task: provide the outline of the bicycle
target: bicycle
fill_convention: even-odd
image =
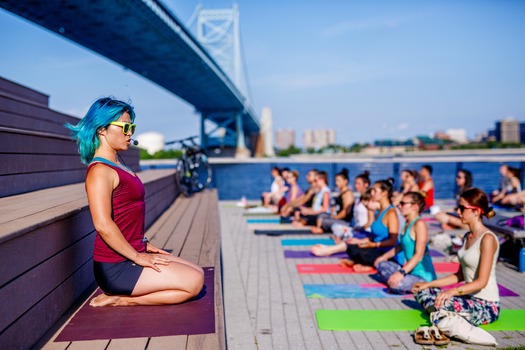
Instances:
[[[176,167],[176,176],[179,189],[185,196],[190,196],[194,193],[201,191],[207,187],[211,182],[212,176],[212,170],[206,154],[203,149],[200,148],[194,140],[197,136],[192,136],[183,139],[171,141],[164,143],[167,145],[181,143],[182,158],[178,160]]]

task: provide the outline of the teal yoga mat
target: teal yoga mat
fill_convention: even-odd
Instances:
[[[247,219],[247,223],[250,224],[269,223],[273,223],[278,224],[281,222],[280,218],[255,218],[253,219]]]
[[[331,245],[335,245],[335,243],[332,239],[328,238],[315,238],[311,239],[285,239],[281,240],[281,245],[284,246],[312,246],[318,244]]]
[[[316,313],[316,318],[319,329],[323,330],[340,331],[412,331],[421,326],[425,325],[429,325],[429,313],[418,310],[318,310]],[[510,310],[506,309],[501,311],[500,318],[492,324],[480,326],[487,331],[502,331],[525,330],[525,310]]]

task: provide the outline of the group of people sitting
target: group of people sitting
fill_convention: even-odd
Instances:
[[[377,181],[371,184],[368,171],[356,176],[354,182],[355,195],[349,187],[348,171],[344,169],[334,176],[339,195],[332,200],[326,172],[313,170],[308,172],[307,177],[310,188],[303,192],[299,189],[294,191],[295,196],[286,194],[297,185],[297,172],[281,173],[283,184],[289,190],[283,192],[284,201],[277,205],[278,213],[284,217],[291,217],[294,225],[309,225],[313,233],[330,232],[331,228],[339,225],[348,226],[347,235],[335,235],[336,245],[314,245],[310,251],[317,256],[329,256],[336,253],[346,252],[349,257],[341,262],[359,272],[371,271],[375,268],[392,293],[414,293],[417,300],[427,311],[446,310],[469,315],[469,321],[476,325],[490,323],[498,318],[500,309],[499,296],[495,268],[499,253],[499,242],[495,234],[484,226],[482,217],[490,218],[495,215],[488,196],[480,189],[472,187],[472,174],[467,170],[458,170],[456,182],[458,188],[457,203],[454,213],[438,212],[436,217],[442,224],[465,228],[468,232],[463,236],[463,245],[457,253],[461,268],[454,274],[438,279],[428,248],[429,236],[427,225],[421,215],[433,205],[434,186],[431,175],[433,167],[423,166],[419,173],[409,169],[403,170],[401,176],[404,185],[395,193],[393,178]],[[465,284],[445,289],[460,282]]]

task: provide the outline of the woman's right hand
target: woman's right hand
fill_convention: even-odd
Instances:
[[[382,262],[389,260],[386,258],[382,255],[383,256],[379,256],[374,262],[374,266],[377,267],[378,264]]]
[[[412,293],[415,293],[420,291],[421,290],[429,288],[430,286],[428,282],[418,282],[414,283],[411,289]]]
[[[137,256],[134,261],[137,264],[144,267],[148,267],[153,269],[158,272],[162,272],[161,271],[157,265],[162,265],[166,266],[170,264],[171,260],[168,259],[160,254],[137,253]]]

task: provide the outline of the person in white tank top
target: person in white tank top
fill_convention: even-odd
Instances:
[[[463,245],[458,254],[460,268],[455,274],[429,282],[418,282],[413,285],[412,290],[415,294],[415,298],[427,311],[446,310],[456,312],[464,316],[475,325],[491,323],[498,319],[500,311],[500,299],[496,276],[496,264],[499,253],[499,242],[496,236],[482,224],[482,216],[491,217],[495,214],[489,204],[488,198],[484,192],[476,188],[471,188],[461,194],[456,210],[460,216],[461,222],[469,226],[469,231],[465,236]],[[465,282],[462,285],[448,289],[440,289],[460,282]]]

